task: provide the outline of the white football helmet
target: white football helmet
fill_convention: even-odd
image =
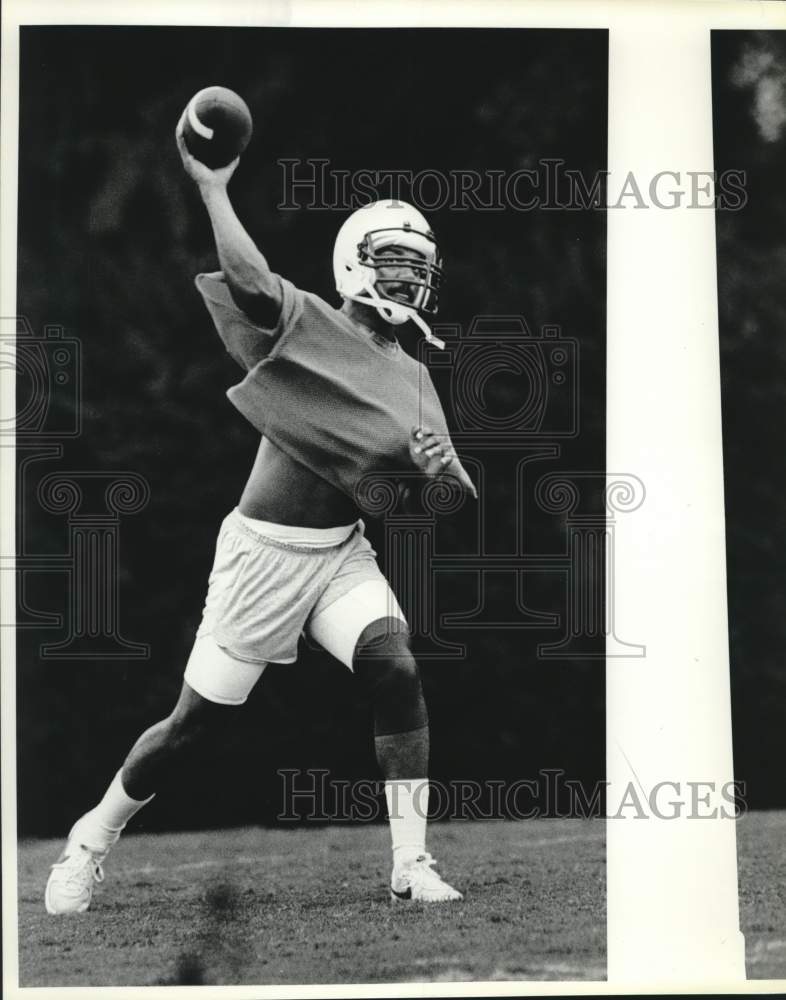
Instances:
[[[438,296],[443,274],[442,263],[434,236],[422,214],[410,205],[397,200],[374,202],[354,212],[341,226],[335,242],[333,257],[334,276],[338,293],[344,298],[372,306],[388,322],[396,326],[411,319],[422,329],[427,339],[441,348],[445,346],[443,341],[435,337],[423,316],[437,314]],[[402,266],[412,273],[412,278],[381,279],[378,275],[379,267]],[[392,246],[413,251],[411,255],[385,255],[384,249]],[[407,290],[386,292],[385,285],[407,286]]]

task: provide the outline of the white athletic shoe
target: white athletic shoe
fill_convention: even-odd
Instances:
[[[104,881],[103,863],[110,846],[100,851],[87,846],[82,840],[91,838],[84,837],[86,816],[81,818],[71,830],[65,849],[56,863],[52,865],[45,892],[45,904],[48,914],[80,913],[85,912],[90,906],[95,885]]]
[[[414,861],[394,868],[391,879],[390,895],[393,902],[446,902],[463,900],[463,895],[445,882],[431,867],[437,862],[427,853],[417,857]]]
[[[104,880],[103,868],[93,852],[79,845],[73,848],[70,854],[66,855],[63,861],[52,865],[45,893],[45,905],[48,914],[81,913],[87,910],[91,903],[94,885]]]

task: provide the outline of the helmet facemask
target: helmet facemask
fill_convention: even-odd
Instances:
[[[438,298],[443,279],[442,261],[439,255],[433,235],[430,231],[422,233],[413,230],[405,223],[402,228],[370,230],[358,245],[358,260],[361,265],[373,271],[373,286],[377,296],[394,303],[398,303],[417,311],[420,315],[435,316],[438,310]],[[410,272],[408,277],[380,277],[380,269],[401,268]],[[389,290],[387,286],[402,286],[406,286],[406,292]],[[392,246],[403,252],[392,254],[386,251]]]
[[[337,237],[334,250],[333,265],[337,291],[345,298],[374,308],[385,321],[393,325],[399,325],[411,320],[417,324],[431,343],[443,348],[445,343],[434,336],[424,316],[433,316],[437,313],[439,292],[443,279],[442,261],[433,235],[421,214],[403,202],[377,202],[358,210],[346,220]],[[384,269],[400,269],[405,272],[402,276],[385,277]],[[396,253],[388,252],[395,246]]]

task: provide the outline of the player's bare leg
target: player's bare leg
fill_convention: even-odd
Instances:
[[[397,618],[384,618],[370,624],[359,637],[353,661],[353,669],[373,708],[376,758],[384,778],[393,851],[393,870],[391,878],[391,898],[396,901],[443,902],[461,900],[462,895],[442,880],[433,870],[434,859],[426,851],[429,739],[428,717],[417,664],[410,650],[408,635]]]
[[[74,824],[63,852],[51,872],[46,888],[45,901],[47,911],[52,914],[83,912],[89,907],[95,883],[103,881],[102,864],[110,848],[116,843],[127,823],[155,794],[181,766],[207,745],[207,736],[215,738],[217,729],[231,723],[237,709],[209,702],[184,683],[177,703],[171,714],[145,731],[134,745],[120,771],[116,774],[102,800]]]
[[[230,725],[236,717],[237,707],[216,704],[205,699],[184,682],[177,704],[171,714],[145,731],[133,746],[121,770],[123,788],[128,796],[136,800],[147,801],[171,776],[184,760],[197,754],[216,737],[217,731]]]

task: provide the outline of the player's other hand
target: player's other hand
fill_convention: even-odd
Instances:
[[[409,451],[411,459],[416,467],[428,477],[437,477],[443,473],[448,472],[455,458],[455,454],[449,441],[442,440],[429,429],[420,427],[414,427],[411,432],[409,443]]]
[[[226,188],[228,183],[239,163],[239,156],[225,166],[216,169],[212,169],[199,161],[190,153],[186,145],[183,133],[186,116],[186,111],[184,111],[177,125],[175,132],[175,140],[186,172],[202,190],[212,188]]]
[[[425,475],[431,478],[438,478],[444,475],[453,475],[466,492],[477,499],[478,495],[474,485],[458,460],[449,439],[435,435],[432,430],[422,427],[413,427],[409,439],[409,454],[414,465]]]

